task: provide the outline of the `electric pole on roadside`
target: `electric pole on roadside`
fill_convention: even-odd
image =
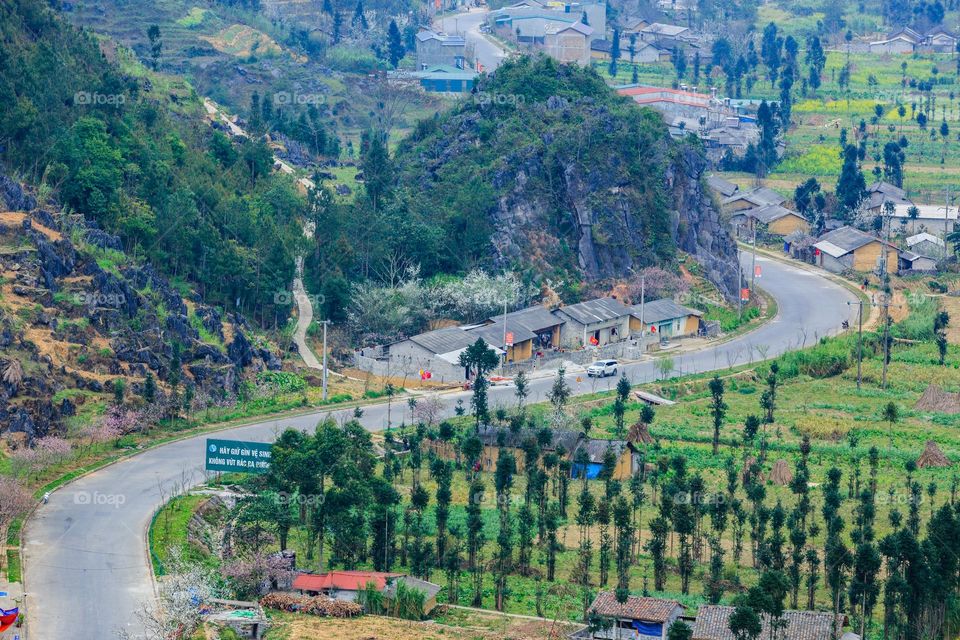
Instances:
[[[858,306],[858,338],[857,361],[857,378],[856,380],[858,392],[861,388],[862,378],[862,315],[864,302],[860,300],[855,303],[847,301],[849,306],[855,304]]]
[[[751,281],[750,279],[750,295],[754,295],[754,288],[756,272],[756,261],[757,249],[756,245],[757,239],[757,222],[754,218],[753,225],[752,252]]]
[[[323,369],[322,380],[322,400],[325,401],[328,399],[328,377],[327,354],[327,326],[330,321],[328,320],[323,320],[322,323],[323,328],[322,365]]]

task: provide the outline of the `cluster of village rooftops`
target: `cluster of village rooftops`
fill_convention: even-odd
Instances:
[[[568,635],[571,640],[666,640],[671,625],[681,620],[692,628],[692,640],[735,640],[728,623],[735,607],[718,605],[703,605],[694,611],[671,599],[630,595],[621,604],[613,591],[600,591],[592,603],[588,612],[606,624],[586,626]],[[437,605],[437,596],[443,588],[439,585],[403,574],[368,571],[332,571],[321,574],[299,573],[288,588],[308,595],[325,595],[339,600],[356,601],[370,584],[382,593],[388,603],[395,595],[399,584],[424,592],[424,614],[428,615]],[[843,614],[834,615],[830,612],[795,610],[785,610],[781,619],[784,626],[776,631],[778,640],[859,640],[859,636],[851,632],[842,632],[848,621]],[[763,616],[761,637],[766,638],[770,634],[769,621]]]

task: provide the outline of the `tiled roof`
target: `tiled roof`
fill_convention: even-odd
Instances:
[[[834,636],[834,619],[832,613],[826,612],[800,611],[788,610],[783,613],[787,626],[778,637],[782,640],[832,640]],[[706,605],[699,608],[693,630],[692,640],[734,640],[734,636],[729,627],[729,618],[735,607],[725,606]],[[770,636],[767,616],[761,616],[763,630],[760,637],[765,638]],[[838,615],[840,622],[838,626],[842,626],[844,615]]]
[[[582,449],[586,451],[590,463],[602,463],[607,450],[611,448],[618,459],[628,446],[628,442],[621,440],[611,440],[595,439],[591,438],[581,442],[578,451]]]
[[[643,303],[643,318],[644,323],[655,323],[690,316],[688,315],[703,316],[702,312],[681,305],[668,298],[650,301]],[[640,320],[641,304],[631,306],[632,314]]]
[[[503,446],[510,448],[522,448],[525,442],[537,439],[537,431],[530,429],[523,429],[517,432],[509,429],[495,427],[491,425],[482,425],[477,434],[484,446],[498,447],[501,435],[503,439]],[[552,442],[545,448],[554,451],[562,447],[566,453],[572,453],[583,434],[575,431],[555,429],[551,430]]]
[[[919,243],[926,241],[930,242],[940,247],[944,247],[944,241],[940,238],[926,232],[922,232],[906,238],[907,246],[912,247]]]
[[[613,591],[602,591],[597,596],[590,609],[600,616],[664,623],[668,621],[677,608],[684,608],[678,601],[664,599],[635,596],[631,595],[623,605],[619,604]]]
[[[615,298],[607,297],[587,301],[561,307],[555,312],[561,312],[581,324],[588,325],[623,317],[631,314],[631,309]]]
[[[307,591],[322,591],[337,590],[358,591],[362,589],[369,583],[373,583],[379,592],[386,586],[387,578],[400,576],[402,574],[367,571],[333,571],[322,574],[300,574],[293,581],[293,589]]]

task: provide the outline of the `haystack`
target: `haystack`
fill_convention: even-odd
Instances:
[[[654,443],[654,439],[649,431],[649,427],[646,423],[639,421],[632,425],[628,434],[628,442],[639,444],[650,444]]]
[[[915,406],[916,409],[923,411],[930,411],[951,414],[960,414],[960,393],[950,393],[945,391],[936,384],[930,384],[918,400]]]
[[[788,485],[793,479],[793,474],[791,469],[787,462],[783,459],[778,459],[773,466],[770,473],[770,480],[774,483],[783,486]]]
[[[950,460],[946,457],[934,441],[928,440],[925,445],[925,449],[916,462],[917,468],[936,467],[946,467],[951,466]]]

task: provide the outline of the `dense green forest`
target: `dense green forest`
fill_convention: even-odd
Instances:
[[[95,37],[66,24],[39,0],[4,1],[0,18],[0,94],[8,106],[0,114],[0,140],[4,169],[40,186],[40,193],[57,198],[68,208],[123,236],[127,251],[149,259],[177,279],[192,283],[205,299],[239,309],[268,325],[288,312],[274,303],[275,292],[289,288],[301,232],[296,221],[305,204],[289,180],[271,175],[272,155],[265,144],[256,140],[233,144],[223,134],[213,131],[201,118],[201,104],[187,85],[147,73],[135,78],[104,56]]]

